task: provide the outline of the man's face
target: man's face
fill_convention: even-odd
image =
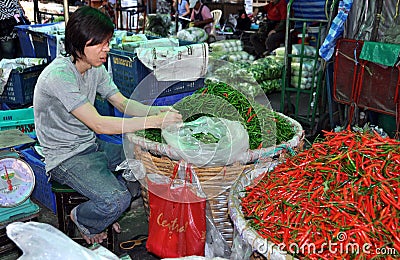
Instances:
[[[90,65],[95,67],[99,66],[103,64],[107,61],[107,55],[110,50],[110,40],[112,39],[107,39],[102,43],[92,46],[85,46],[84,53],[85,51],[85,56],[81,59]],[[90,42],[88,40],[87,44]]]

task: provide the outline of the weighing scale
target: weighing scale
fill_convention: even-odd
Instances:
[[[17,219],[26,218],[31,215],[39,212],[39,207],[30,201],[30,196],[35,186],[35,175],[28,163],[21,159],[16,149],[19,147],[26,145],[31,145],[36,140],[16,129],[0,130],[0,226],[6,223],[8,223]]]
[[[30,196],[35,186],[35,178],[34,173],[30,166],[24,160],[20,159],[18,153],[10,150],[2,150],[0,153],[0,246],[0,253],[1,255],[13,252],[16,246],[8,237],[6,233],[6,229],[7,225],[14,221],[30,221],[37,217],[40,209],[38,205],[37,205],[30,200]]]
[[[0,226],[5,222],[13,221],[16,219],[23,218],[39,212],[39,206],[35,204],[30,200],[30,196],[32,193],[35,186],[35,176],[33,171],[27,162],[19,158],[18,153],[11,151],[5,155],[0,155]]]

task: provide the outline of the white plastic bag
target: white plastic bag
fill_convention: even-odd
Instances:
[[[130,181],[136,181],[144,178],[146,173],[145,167],[141,161],[134,159],[127,159],[121,163],[116,167],[116,171],[123,170],[122,176],[125,180]]]
[[[249,148],[249,139],[247,131],[241,123],[237,121],[233,121],[221,118],[203,116],[194,121],[184,123],[182,127],[170,126],[162,130],[162,135],[168,145],[175,149],[182,159],[199,167],[204,166],[218,166],[229,165],[238,161],[242,161],[244,156]],[[192,135],[201,134],[209,135],[213,139],[217,142],[204,142]]]
[[[23,251],[23,255],[18,260],[52,260],[56,259],[71,260],[83,259],[88,260],[118,260],[119,258],[108,250],[103,248],[105,250],[91,250],[80,245],[56,228],[48,224],[31,221],[32,222],[13,222],[6,227],[7,236]]]

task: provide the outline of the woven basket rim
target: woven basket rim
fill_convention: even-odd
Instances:
[[[249,150],[247,151],[245,156],[242,156],[242,158],[247,158],[243,161],[239,161],[239,163],[246,164],[254,162],[260,158],[265,157],[272,157],[276,155],[280,154],[286,149],[291,148],[295,148],[301,145],[304,138],[304,132],[303,128],[299,122],[279,112],[274,112],[286,120],[292,125],[295,132],[294,136],[289,140],[283,143],[273,146],[259,149]],[[127,133],[128,140],[157,155],[166,156],[173,160],[180,160],[182,159],[176,150],[171,146],[167,144],[155,142],[150,140],[143,137],[138,136],[133,133]]]
[[[262,237],[250,226],[248,221],[245,219],[240,202],[240,197],[244,190],[246,186],[250,185],[255,178],[259,176],[269,168],[259,168],[244,172],[240,175],[236,182],[232,185],[228,197],[228,209],[229,215],[233,223],[235,229],[242,238],[252,246],[252,249],[256,251],[260,254],[268,259],[274,260],[278,260],[287,259],[288,254],[282,253],[279,250],[278,246],[273,243]],[[270,167],[276,166],[277,161],[271,163]],[[298,259],[291,256],[290,255],[290,259]]]

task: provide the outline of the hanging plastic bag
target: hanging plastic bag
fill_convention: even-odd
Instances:
[[[147,174],[147,180],[150,212],[149,221],[148,239],[146,243],[146,247],[148,251],[162,258],[181,257],[195,255],[200,256],[204,256],[205,251],[206,231],[206,197],[195,174],[189,165],[177,164],[171,178],[162,175],[154,174]]]
[[[162,130],[162,135],[168,145],[174,148],[184,161],[191,163],[199,167],[204,166],[218,166],[229,165],[235,162],[244,160],[243,156],[245,156],[246,152],[249,148],[249,138],[246,130],[240,122],[220,118],[203,116],[193,121],[184,123],[183,127],[170,126]]]

